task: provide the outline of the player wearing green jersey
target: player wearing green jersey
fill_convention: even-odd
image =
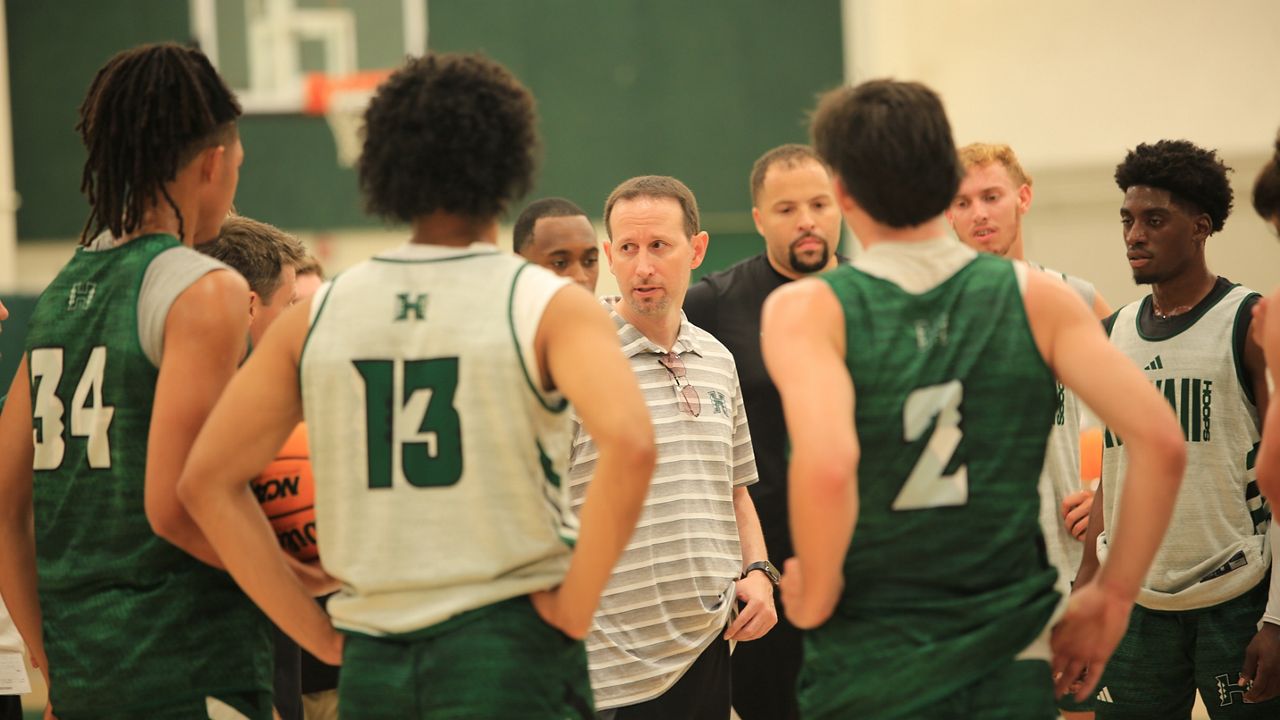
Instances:
[[[218,558],[176,497],[177,478],[196,433],[244,354],[247,325],[244,279],[190,248],[215,236],[232,203],[243,155],[236,124],[241,108],[201,52],[165,43],[119,52],[99,71],[80,110],[78,128],[88,152],[82,187],[92,207],[79,250],[40,297],[32,315],[25,353],[0,420],[0,587],[34,659],[48,675],[52,705],[60,718],[189,718],[229,712],[252,718],[270,718],[270,647],[264,619],[226,574],[207,565]]]
[[[948,122],[937,95],[921,84],[874,81],[825,95],[812,122],[816,149],[835,171],[835,200],[866,250],[852,265],[780,288],[765,305],[762,328],[764,357],[781,396],[791,442],[790,509],[796,557],[788,561],[783,580],[784,606],[795,625],[808,629],[799,689],[803,716],[812,718],[1056,718],[1053,695],[1086,671],[1089,688],[1123,632],[1127,615],[1171,511],[1184,458],[1176,423],[1141,373],[1110,347],[1090,311],[1070,287],[1022,265],[976,252],[951,238],[943,214],[956,194],[960,172]],[[1038,482],[1055,403],[1054,374],[1108,421],[1121,425],[1135,451],[1124,543],[1095,583],[1077,591],[1053,633],[1053,669],[1044,636],[1059,600],[1038,522]]]
[[[411,241],[343,272],[276,320],[214,411],[185,469],[179,491],[234,576],[278,626],[324,662],[342,662],[338,708],[343,719],[464,717],[583,718],[593,715],[584,644],[598,598],[638,519],[654,464],[653,433],[646,407],[606,313],[583,288],[497,249],[498,217],[532,182],[536,124],[532,96],[505,68],[479,55],[432,54],[411,60],[382,85],[366,113],[366,138],[358,170],[370,210],[412,225]],[[328,603],[334,625],[285,568],[274,535],[243,480],[262,470],[305,413],[311,445],[320,561],[343,587]],[[567,470],[572,424],[567,399],[599,446],[596,475],[577,523],[569,507]]]

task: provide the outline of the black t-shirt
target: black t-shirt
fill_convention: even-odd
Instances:
[[[770,558],[779,563],[793,554],[788,523],[786,481],[787,475],[787,436],[780,398],[764,366],[760,341],[761,306],[772,291],[791,280],[771,267],[765,254],[761,253],[703,278],[689,289],[683,308],[690,322],[710,333],[734,355],[748,418],[759,481],[749,489],[762,525]]]

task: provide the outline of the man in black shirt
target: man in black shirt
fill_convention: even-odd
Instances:
[[[760,482],[749,488],[763,527],[769,557],[780,563],[793,554],[788,523],[786,484],[786,458],[787,436],[779,396],[764,367],[760,344],[760,313],[766,296],[783,284],[836,266],[842,216],[834,201],[830,173],[810,147],[790,143],[768,151],[756,161],[751,174],[752,215],[757,230],[765,240],[765,252],[708,276],[689,288],[683,308],[690,322],[710,332],[734,354],[755,450]],[[798,717],[794,689],[803,651],[799,631],[785,620],[778,597],[778,623],[769,634],[753,642],[738,645],[732,657],[734,708],[743,720],[772,720]]]

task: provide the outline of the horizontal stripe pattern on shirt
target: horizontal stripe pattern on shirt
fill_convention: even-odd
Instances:
[[[756,482],[756,471],[737,374],[731,354],[712,336],[684,320],[672,351],[680,356],[686,375],[679,379],[658,360],[666,352],[624,321],[606,300],[652,418],[657,448],[657,463],[639,523],[603,593],[587,647],[596,707],[603,709],[640,703],[665,693],[724,627],[735,600],[734,582],[741,570],[742,559],[733,500],[734,488]],[[598,460],[598,451],[590,435],[576,425],[568,475],[575,512],[579,511]],[[696,418],[681,409],[680,388],[686,383],[697,391],[699,406]]]

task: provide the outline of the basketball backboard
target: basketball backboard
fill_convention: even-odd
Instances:
[[[317,73],[329,78],[344,78],[370,71],[393,69],[401,65],[405,56],[425,54],[427,47],[427,0],[189,0],[192,31],[199,44],[238,96],[247,114],[288,114],[308,112],[308,85]]]

